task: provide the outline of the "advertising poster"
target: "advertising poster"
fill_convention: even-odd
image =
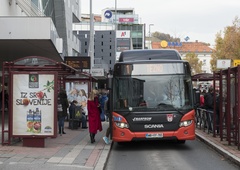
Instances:
[[[68,98],[68,101],[71,102],[74,100],[77,100],[78,102],[78,98],[80,97],[80,91],[83,90],[85,91],[87,99],[88,97],[88,84],[84,82],[78,83],[80,82],[69,82],[71,83],[66,83],[66,90]]]
[[[29,135],[50,136],[54,135],[54,87],[55,83],[54,80],[55,74],[12,74],[13,86],[13,93],[12,100],[13,98],[12,123],[12,136]]]

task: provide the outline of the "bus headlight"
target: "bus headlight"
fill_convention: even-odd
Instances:
[[[179,125],[181,127],[186,127],[191,125],[193,121],[194,120],[184,120],[186,121],[181,121]]]
[[[121,122],[115,122],[115,125],[118,127],[123,129],[124,128],[128,128],[129,127],[127,123]]]

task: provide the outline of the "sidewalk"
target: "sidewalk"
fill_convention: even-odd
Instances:
[[[223,159],[227,159],[231,161],[240,167],[240,150],[238,150],[237,146],[233,145],[229,146],[226,140],[225,141],[221,141],[219,137],[213,137],[213,134],[205,132],[202,130],[196,128],[196,135],[199,140],[205,143],[213,149],[219,153],[223,156]]]
[[[0,146],[0,169],[7,169],[11,170],[18,169],[30,169],[34,168],[41,169],[66,169],[71,170],[76,169],[101,170],[103,169],[110,150],[110,145],[105,144],[102,138],[104,136],[109,123],[107,122],[102,122],[103,128],[103,132],[98,132],[96,136],[95,135],[96,142],[92,144],[90,141],[90,138],[88,129],[80,129],[74,130],[68,129],[68,122],[65,122],[65,132],[67,133],[60,136],[59,134],[57,138],[49,138],[45,139],[45,148],[29,147],[23,147],[21,140],[10,146]]]

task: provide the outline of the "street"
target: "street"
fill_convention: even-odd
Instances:
[[[220,155],[208,147],[208,146],[196,139],[197,140],[192,141],[188,141],[184,144],[177,144],[174,142],[162,141],[136,142],[128,143],[124,145],[118,145],[118,143],[114,143],[106,166],[105,170],[113,170],[111,169],[120,170],[126,169],[137,170],[153,169],[170,170],[191,170],[195,169],[214,170],[222,170],[229,169],[234,170],[239,168],[230,162],[226,160]]]

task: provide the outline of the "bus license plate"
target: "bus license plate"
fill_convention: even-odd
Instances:
[[[149,133],[151,134],[146,134],[146,138],[162,138],[163,137],[163,133],[159,133],[155,134],[156,133],[153,134]]]

